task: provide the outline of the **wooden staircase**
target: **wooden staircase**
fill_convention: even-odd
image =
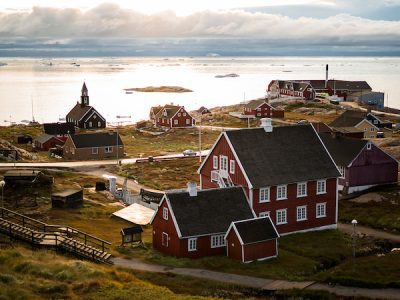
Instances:
[[[4,208],[0,208],[0,232],[14,238],[28,242],[33,246],[42,247],[51,247],[56,249],[61,249],[80,257],[100,263],[111,263],[111,254],[106,251],[110,243],[101,239],[76,229],[68,226],[50,225],[28,217],[13,211]]]

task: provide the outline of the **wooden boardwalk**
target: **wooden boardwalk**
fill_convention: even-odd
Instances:
[[[110,243],[101,239],[74,228],[68,226],[50,225],[28,217],[13,211],[4,208],[0,208],[0,232],[9,236],[9,237],[25,241],[36,247],[49,247],[66,251],[80,257],[101,263],[112,263],[111,258],[111,254],[106,251]]]

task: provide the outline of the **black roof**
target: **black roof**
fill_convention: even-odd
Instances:
[[[351,110],[347,110],[344,112],[337,118],[332,122],[330,124],[331,127],[353,127],[355,126],[363,120],[366,119],[367,114],[366,112]]]
[[[337,165],[345,167],[349,165],[353,161],[368,142],[367,140],[358,139],[345,137],[343,136],[328,134],[320,134],[321,139],[330,153],[334,160]]]
[[[240,237],[244,244],[252,243],[274,239],[279,237],[277,232],[269,217],[262,218],[258,218],[247,220],[242,221],[234,222],[234,226],[235,226]]]
[[[169,200],[170,205],[183,238],[184,237],[222,233],[225,234],[232,222],[239,220],[254,218],[254,216],[242,187],[232,187],[228,188],[201,190],[197,192],[197,196],[190,196],[188,192],[167,192],[166,195]]]
[[[117,133],[115,132],[100,132],[96,133],[91,133],[74,135],[70,136],[76,148],[84,148],[97,147],[112,146],[116,146],[117,144]],[[118,136],[118,145],[123,145],[123,143],[119,135]]]
[[[142,233],[143,231],[142,227],[139,225],[134,225],[133,227],[125,228],[121,229],[121,233],[124,235],[134,234],[138,233]]]
[[[332,178],[340,176],[336,167],[312,126],[308,125],[301,125],[274,127],[272,132],[267,132],[262,128],[255,128],[226,131],[226,134],[231,142],[236,153],[252,185],[256,188],[275,185],[293,183],[303,181],[314,180],[324,178]]]
[[[43,124],[44,132],[47,134],[52,135],[71,134],[75,134],[75,129],[74,124],[70,122],[65,122],[67,123],[47,123]]]

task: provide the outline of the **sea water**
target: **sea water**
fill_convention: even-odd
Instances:
[[[211,107],[237,104],[241,102],[264,96],[269,82],[275,79],[295,79],[300,80],[325,79],[325,65],[329,64],[329,79],[367,81],[374,91],[386,92],[385,104],[400,109],[400,57],[167,57],[147,57],[115,58],[105,57],[103,58],[55,58],[51,59],[29,58],[0,58],[0,125],[7,125],[11,122],[20,123],[24,120],[31,120],[32,116],[39,122],[56,122],[63,119],[80,98],[82,84],[85,81],[89,91],[90,103],[110,122],[121,121],[131,123],[148,118],[150,107],[170,103],[184,106],[189,110],[197,109],[201,106]],[[163,85],[180,86],[194,91],[189,93],[152,93],[134,92],[130,94],[125,93],[124,89],[129,88]],[[216,75],[230,74],[231,72],[240,76],[234,77],[216,78]],[[122,116],[131,118],[116,118]]]

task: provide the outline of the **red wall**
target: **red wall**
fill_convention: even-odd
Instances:
[[[164,116],[160,118],[160,120],[157,119],[159,118],[156,118],[156,125],[158,126],[171,127],[193,127],[193,119],[187,111],[183,108],[181,108],[177,114],[170,119]],[[174,120],[178,120],[178,124],[174,125]],[[186,124],[187,119],[189,119],[190,124]],[[186,116],[183,116],[183,113],[186,113]],[[181,116],[179,117],[178,115],[180,112]]]
[[[232,228],[227,237],[227,253],[228,257],[229,257],[236,260],[242,261],[242,247],[238,238],[236,234]]]
[[[273,240],[265,241],[244,245],[243,244],[244,252],[244,258],[245,262],[249,261],[253,261],[259,259],[265,258],[272,257],[277,255],[276,250],[276,245],[277,241],[278,240],[274,239]]]
[[[255,116],[259,118],[266,117],[272,117],[283,118],[284,116],[284,111],[282,110],[275,109],[271,108],[268,104],[264,103],[258,108],[261,110],[254,109],[250,111],[247,110],[245,106],[244,110],[244,114],[246,115],[250,115]]]

